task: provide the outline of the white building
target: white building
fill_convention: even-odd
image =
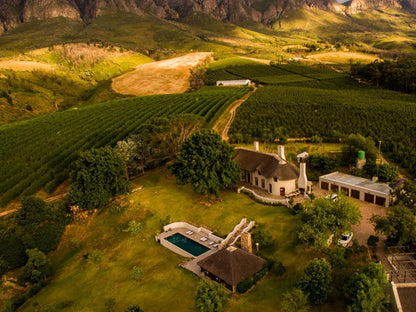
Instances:
[[[247,79],[248,80],[221,80],[216,82],[216,85],[219,86],[250,86],[251,82],[251,81]]]
[[[300,175],[300,171],[296,166],[286,161],[284,154],[284,147],[280,146],[278,150],[280,155],[270,153],[260,152],[258,146],[258,142],[253,143],[256,149],[236,148],[236,154],[233,160],[240,165],[241,171],[241,180],[260,188],[261,188],[271,194],[279,196],[284,196],[298,191],[298,179]],[[304,175],[306,178],[306,171]]]
[[[359,200],[387,207],[389,206],[392,189],[387,184],[374,182],[368,179],[362,178],[338,172],[334,172],[329,174],[319,177],[319,184],[321,189],[328,190],[335,192],[342,192],[346,195],[353,198],[359,199]]]

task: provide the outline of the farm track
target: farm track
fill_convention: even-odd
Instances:
[[[1,218],[16,212],[22,207],[20,206],[17,207],[17,208],[5,211],[0,213],[0,218]],[[43,201],[47,202],[50,202],[55,200],[64,198],[67,194],[68,193],[63,193],[65,194],[61,194],[51,197],[47,198]]]
[[[233,121],[235,117],[235,115],[237,108],[243,104],[257,89],[257,87],[254,87],[254,89],[248,93],[238,100],[237,100],[230,105],[231,109],[229,110],[227,109],[221,116],[213,127],[214,130],[221,134],[222,140],[228,141],[228,132]],[[223,124],[228,115],[230,115],[227,120],[225,127],[221,130]]]

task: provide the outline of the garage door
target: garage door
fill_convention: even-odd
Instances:
[[[331,185],[331,190],[334,192],[338,192],[339,189],[338,185],[332,184]]]
[[[376,204],[381,206],[385,206],[386,200],[386,198],[382,197],[376,196]]]
[[[327,182],[321,181],[321,189],[328,190],[329,190],[329,184]]]
[[[341,192],[345,194],[343,195],[347,195],[348,197],[349,193],[349,189],[345,187],[341,187]]]
[[[351,190],[351,197],[358,199],[360,199],[360,191],[352,189]]]
[[[364,198],[366,202],[374,203],[374,195],[367,193],[365,193],[365,198]]]

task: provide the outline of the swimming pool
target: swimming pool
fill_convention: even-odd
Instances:
[[[171,243],[179,247],[180,248],[196,257],[210,250],[209,248],[198,243],[190,239],[179,233],[177,233],[173,235],[166,238],[165,239]]]

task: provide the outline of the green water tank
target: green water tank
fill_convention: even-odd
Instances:
[[[365,151],[360,150],[359,152],[358,150],[358,159],[360,160],[364,160],[365,158]]]

